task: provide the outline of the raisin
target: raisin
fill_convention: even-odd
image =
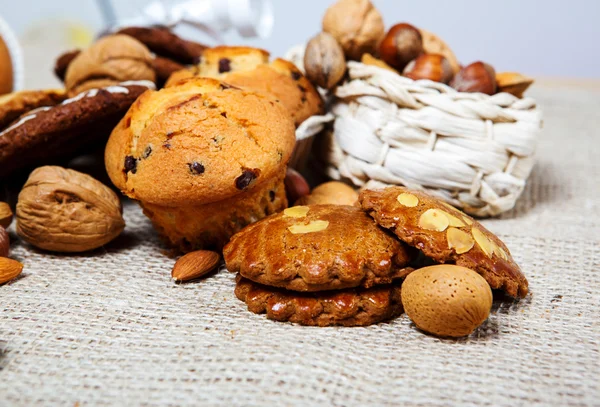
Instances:
[[[227,118],[227,113],[225,112],[221,112],[221,116],[224,116],[222,117]]]
[[[272,203],[275,199],[275,192],[273,190],[269,191],[270,202],[271,201]]]
[[[299,80],[302,76],[299,72],[295,71],[292,71],[291,73],[291,77],[295,80]]]
[[[164,143],[163,146],[164,148],[169,149],[171,148],[171,145],[168,141]]]
[[[242,190],[246,189],[253,181],[257,178],[260,171],[256,169],[244,169],[243,173],[235,180],[235,185],[237,189]]]
[[[127,156],[125,157],[124,168],[124,172],[126,173],[131,172],[135,174],[137,170],[137,160],[132,156]]]
[[[152,151],[152,147],[150,145],[146,147],[142,156],[145,159],[149,157],[151,155]]]
[[[306,88],[301,85],[298,85],[298,89],[302,92],[306,92],[307,90]]]
[[[191,162],[193,163],[188,163],[188,166],[190,170],[193,174],[201,174],[205,172],[205,166],[198,162]]]
[[[231,70],[231,66],[230,62],[232,62],[227,58],[223,58],[219,60],[219,73],[229,72]]]

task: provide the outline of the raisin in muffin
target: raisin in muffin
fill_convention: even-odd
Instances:
[[[180,81],[177,85],[157,91],[148,91],[139,98],[112,133],[106,148],[105,159],[108,173],[114,184],[128,196],[139,201],[145,212],[161,235],[173,246],[185,251],[206,248],[220,250],[233,234],[247,225],[288,206],[283,183],[287,164],[295,144],[294,124],[284,107],[270,95],[236,88],[214,79],[195,77]]]
[[[298,69],[293,63],[282,59],[276,59],[269,63],[269,53],[260,49],[248,47],[238,47],[221,46],[205,50],[199,63],[191,68],[173,73],[165,85],[170,86],[177,84],[180,80],[191,77],[208,77],[217,78],[229,84],[245,89],[267,92],[275,96],[287,109],[292,116],[296,126],[311,116],[323,113],[324,105],[320,95],[311,83]]]

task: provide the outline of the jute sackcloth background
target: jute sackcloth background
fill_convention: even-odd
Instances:
[[[26,265],[22,278],[0,288],[0,406],[61,405],[144,406],[191,405],[263,405],[302,406],[325,405],[348,406],[383,405],[429,406],[464,405],[499,406],[600,405],[600,118],[600,94],[579,90],[539,88],[532,92],[544,109],[545,127],[539,146],[539,159],[528,185],[516,208],[499,219],[485,220],[484,224],[504,239],[529,279],[531,294],[520,302],[496,302],[490,319],[470,337],[458,340],[443,340],[418,332],[405,315],[392,322],[365,328],[311,328],[273,322],[251,313],[233,296],[234,276],[223,271],[198,283],[175,285],[169,277],[173,261],[160,252],[164,249],[137,205],[125,205],[127,228],[118,240],[92,254],[69,256],[45,254],[19,242],[13,246],[13,255]]]

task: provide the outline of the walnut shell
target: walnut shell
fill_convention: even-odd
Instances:
[[[95,249],[111,241],[121,233],[125,226],[120,202],[116,194],[109,188],[90,176],[76,171],[55,166],[44,166],[33,171],[19,194],[16,212],[17,234],[32,245],[42,249],[59,252],[80,252]]]
[[[346,70],[346,62],[344,56],[344,51],[334,37],[327,33],[322,32],[311,39],[307,45],[304,57],[304,65],[307,77],[310,81],[319,86],[326,89],[331,89],[342,79]]]
[[[460,69],[460,65],[457,58],[452,50],[440,37],[435,34],[423,29],[419,29],[423,40],[423,49],[425,53],[430,54],[441,54],[447,59],[451,66],[454,74],[456,74]]]
[[[497,84],[497,88],[498,93],[503,92],[509,93],[517,97],[522,98],[524,93],[534,81],[533,79],[516,72],[505,72],[501,73],[496,73],[495,77]]]
[[[328,8],[324,16],[322,23],[323,31],[332,35],[341,45],[347,58],[354,60],[360,60],[364,53],[369,53],[374,54],[385,33],[385,29],[382,16],[369,0],[339,0]]]
[[[108,86],[130,80],[146,80],[155,81],[156,75],[153,66],[154,61],[151,53],[145,45],[133,38],[126,35],[111,35],[100,39],[87,49],[76,55],[68,66],[65,76],[65,85],[71,96],[92,88],[100,86]]]

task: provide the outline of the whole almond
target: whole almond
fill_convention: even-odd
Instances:
[[[23,268],[23,264],[15,260],[4,257],[0,257],[0,285],[12,280],[17,277],[21,273]]]
[[[187,254],[178,259],[175,264],[172,271],[172,278],[177,282],[193,280],[201,277],[215,269],[218,265],[220,261],[220,255],[216,252],[204,250],[199,250]]]
[[[0,227],[0,257],[8,257],[9,254],[10,242],[8,234],[5,229],[1,226]]]
[[[468,268],[447,264],[442,264],[421,268],[412,273],[403,281],[401,296],[403,305],[406,313],[419,329],[441,337],[460,337],[468,335],[472,332],[488,318],[492,304],[493,297],[490,287],[484,278],[476,272]]]
[[[11,223],[13,217],[13,213],[9,205],[8,204],[4,202],[0,202],[0,225],[4,228],[8,228]]]

